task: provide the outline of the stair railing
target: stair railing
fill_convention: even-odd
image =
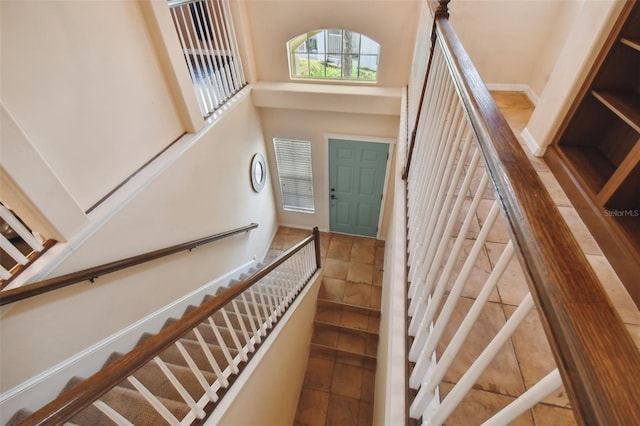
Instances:
[[[28,229],[20,219],[8,208],[0,201],[0,247],[8,257],[0,266],[0,290],[10,284],[13,279],[57,242],[52,239],[44,239],[37,234]]]
[[[101,398],[121,382],[128,381],[169,424],[188,425],[195,421],[205,419],[215,404],[229,387],[233,377],[238,374],[240,366],[246,363],[297,296],[320,268],[320,247],[319,232],[316,227],[312,234],[281,255],[273,262],[252,275],[209,299],[200,306],[186,313],[182,318],[142,342],[131,351],[108,365],[100,371],[62,394],[56,399],[24,419],[20,424],[63,424],[91,405],[118,425],[131,425],[129,421]],[[180,420],[135,377],[136,371],[152,361],[158,365],[189,407],[189,411]],[[164,364],[159,355],[172,345],[176,346],[202,388],[201,398],[194,398]],[[213,382],[207,380],[179,339],[191,333],[195,336],[215,373]],[[204,322],[211,326],[217,342],[224,353],[226,367],[222,367],[212,353],[199,328]],[[231,331],[230,337],[224,338],[221,333]]]
[[[92,282],[101,276],[131,267],[186,250],[191,250],[199,246],[217,241],[242,233],[247,232],[258,227],[255,222],[248,225],[187,242],[152,251],[90,268],[29,284],[13,289],[0,291],[0,306],[12,303],[61,288],[86,281]]]
[[[507,424],[564,385],[577,421],[583,424],[640,424],[640,354],[574,237],[506,122],[448,21],[447,0],[441,0],[436,11],[429,71],[424,83],[424,94],[409,158],[413,165],[406,164],[407,213],[408,349],[409,418],[422,420],[423,424],[441,425],[458,406],[486,368],[532,310],[536,307],[558,367],[486,422],[495,425]],[[441,402],[438,388],[493,291],[514,258],[518,260],[530,291],[500,329]],[[472,277],[478,279],[474,269],[487,237],[497,228],[501,216],[509,238],[484,283],[477,290],[475,301],[442,353],[436,351],[455,308]],[[471,229],[476,218],[480,218],[480,231]],[[481,206],[491,204],[488,214]]]

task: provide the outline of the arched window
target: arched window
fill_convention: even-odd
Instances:
[[[287,49],[289,57],[290,78],[349,80],[376,81],[377,76],[380,45],[370,38],[359,33],[343,29],[320,29],[296,36],[287,42]]]

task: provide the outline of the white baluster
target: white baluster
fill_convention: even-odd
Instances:
[[[148,390],[145,386],[134,377],[130,376],[128,380],[152,406],[169,424],[174,425],[179,424],[179,420]]]
[[[234,361],[234,360],[229,351],[229,349],[220,332],[212,317],[209,317],[208,320],[213,330],[215,336],[218,342],[218,344],[221,348],[226,359],[231,369],[232,373],[237,374],[239,370],[237,366]]]
[[[222,309],[219,311],[222,315],[225,323],[229,331],[233,341],[237,349],[242,360],[246,362],[248,358],[247,354],[243,346],[240,342],[237,335],[235,328],[233,328],[232,324],[225,310]]]
[[[193,331],[196,338],[209,363],[213,369],[218,379],[221,386],[224,387],[228,386],[228,381],[222,370],[215,359],[208,346],[207,343],[197,328],[194,328]],[[197,368],[194,362],[194,367]]]
[[[482,426],[498,426],[510,423],[522,414],[562,387],[563,385],[558,369],[555,369],[520,396],[492,417],[482,424]]]
[[[133,426],[133,424],[120,414],[111,407],[102,401],[98,400],[93,402],[93,406],[95,407],[104,414],[111,420],[119,426]]]
[[[215,402],[218,398],[217,394],[215,393],[198,367],[188,352],[184,347],[180,341],[176,341],[175,344],[177,348],[185,360],[199,383],[202,387],[209,400]]]
[[[198,407],[196,402],[191,396],[181,383],[170,370],[164,362],[157,355],[154,359],[154,361],[165,375],[185,402],[195,414],[198,419],[203,419],[206,414],[202,408]]]

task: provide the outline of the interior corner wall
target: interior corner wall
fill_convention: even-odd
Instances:
[[[84,1],[62,0],[58,1],[0,1],[0,34],[1,46],[0,77],[2,102],[26,136],[84,212],[153,157],[185,132],[177,111],[140,4],[129,1]]]
[[[396,139],[399,125],[399,117],[395,116],[296,110],[269,108],[260,108],[270,167],[270,174],[274,189],[279,223],[300,228],[311,229],[316,226],[325,231],[329,230],[329,174],[327,134],[338,134],[360,136],[366,141],[366,136]],[[272,141],[274,137],[281,137],[308,140],[311,142],[312,156],[312,171],[314,178],[313,190],[314,194],[315,212],[311,214],[286,211],[282,208],[278,177],[275,167],[275,158]],[[389,210],[385,204],[384,215],[390,215]],[[387,225],[388,221],[383,215],[383,224]],[[380,235],[385,235],[387,230],[381,229]]]
[[[583,0],[563,1],[533,1],[487,0],[480,1],[464,0],[450,2],[450,20],[456,32],[483,79],[487,84],[529,86],[536,95],[541,94],[558,57],[561,48],[567,35],[567,29],[575,18],[576,10]]]
[[[3,308],[0,332],[0,366],[2,376],[0,392],[4,392],[65,360],[216,278],[255,258],[261,261],[278,226],[271,184],[268,180],[261,193],[255,193],[251,187],[249,169],[253,153],[267,154],[257,111],[248,95],[233,105],[217,123],[203,132],[199,139],[173,165],[130,201],[107,223],[74,252],[51,276],[70,272],[210,235],[256,222],[260,227],[248,232],[132,268],[100,277],[93,283],[86,282],[25,300]]]

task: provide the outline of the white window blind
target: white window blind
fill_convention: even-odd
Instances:
[[[313,213],[314,209],[311,146],[309,141],[277,138],[274,138],[274,143],[277,167],[283,203],[283,208],[286,210]]]

